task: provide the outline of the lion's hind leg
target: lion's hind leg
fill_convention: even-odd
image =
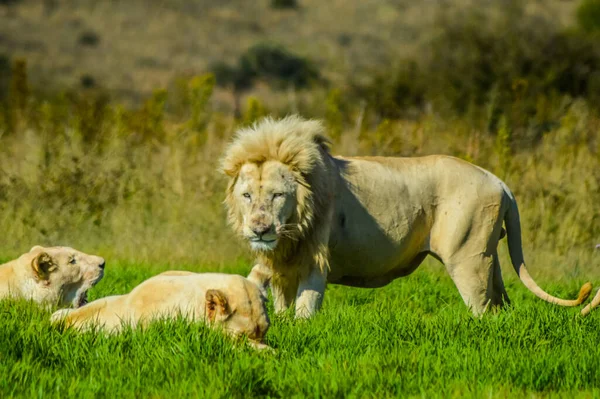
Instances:
[[[494,261],[491,255],[481,254],[476,255],[463,258],[456,257],[449,262],[444,262],[448,271],[458,290],[465,304],[470,308],[474,315],[478,316],[484,313],[489,307],[498,305],[497,301],[499,296],[494,293]]]
[[[491,301],[490,305],[495,308],[500,308],[504,305],[510,305],[510,300],[506,291],[503,280],[499,261],[497,253],[492,254],[493,262],[492,290],[490,294],[491,296]]]

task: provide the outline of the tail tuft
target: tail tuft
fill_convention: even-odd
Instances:
[[[591,283],[592,282],[586,282],[581,288],[577,300],[580,304],[586,301],[589,297],[592,291],[593,287]]]

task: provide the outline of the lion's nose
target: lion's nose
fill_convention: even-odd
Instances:
[[[104,260],[99,264],[99,268],[101,269],[104,269],[105,267],[106,262]]]
[[[271,227],[271,226],[264,224],[260,224],[252,228],[253,233],[257,235],[258,237],[262,237],[262,236],[270,231]]]

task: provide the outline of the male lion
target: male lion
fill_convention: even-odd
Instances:
[[[296,317],[311,317],[320,306],[327,282],[359,287],[381,287],[400,277],[412,273],[429,253],[443,262],[466,304],[476,316],[491,306],[499,306],[508,301],[498,260],[497,245],[505,222],[512,265],[526,287],[543,300],[563,306],[578,306],[590,295],[591,284],[585,283],[576,300],[565,300],[549,295],[536,284],[525,267],[522,250],[520,221],[516,202],[509,188],[498,178],[489,172],[462,160],[448,156],[430,156],[414,158],[372,157],[333,157],[321,122],[290,116],[278,121],[267,118],[251,127],[239,130],[224,155],[221,168],[230,178],[226,194],[229,221],[235,231],[248,240],[257,257],[257,263],[248,277],[266,286],[270,280],[276,312],[285,311],[295,298]]]
[[[111,333],[119,332],[125,325],[135,326],[144,325],[156,319],[180,315],[190,320],[206,321],[211,325],[223,327],[224,331],[234,336],[246,335],[254,347],[261,349],[268,347],[261,342],[269,327],[269,321],[265,304],[266,299],[257,285],[242,276],[217,273],[195,273],[184,271],[168,271],[153,277],[141,283],[128,294],[105,297],[91,302],[77,309],[64,309],[56,312],[50,317],[53,323],[64,322],[66,326],[73,326],[80,330],[84,330],[95,327]]]
[[[75,307],[81,306],[87,302],[87,291],[102,279],[104,272],[105,262],[103,258],[86,254],[69,247],[47,247],[35,246],[29,252],[24,254],[17,259],[0,266],[0,298],[9,297],[30,299],[36,302],[51,305],[67,306],[71,304]]]

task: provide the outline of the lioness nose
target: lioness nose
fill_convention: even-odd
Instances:
[[[104,269],[105,267],[105,262],[104,260],[99,264],[99,268]]]
[[[252,231],[259,237],[267,233],[268,233],[271,228],[271,227],[265,224],[260,224],[254,227],[253,227]]]

